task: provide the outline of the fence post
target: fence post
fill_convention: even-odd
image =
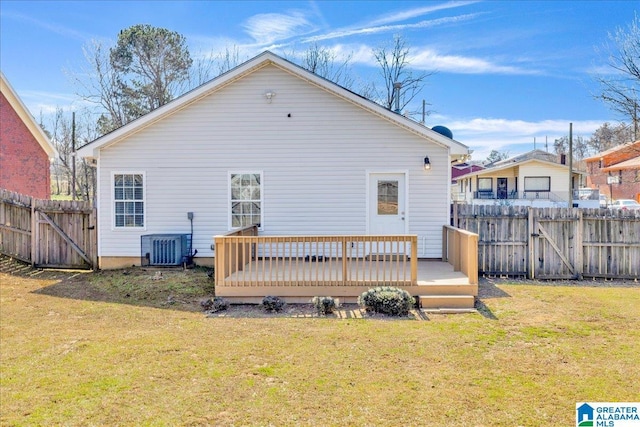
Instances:
[[[93,252],[93,256],[91,258],[93,262],[93,270],[96,271],[99,269],[98,258],[98,229],[97,214],[97,210],[94,203],[94,206],[89,217],[90,243],[91,251]]]
[[[583,277],[583,255],[584,251],[583,244],[583,213],[582,209],[574,209],[574,211],[577,210],[578,215],[576,235],[575,239],[576,251],[575,264],[577,278],[582,281]]]
[[[527,239],[528,258],[527,269],[527,276],[530,280],[535,278],[535,262],[534,258],[535,254],[534,233],[534,225],[533,208],[529,206],[528,211],[528,232],[526,233]]]
[[[458,228],[458,208],[460,205],[456,202],[458,201],[454,201],[453,204],[453,223],[452,225],[456,228]]]
[[[36,265],[36,259],[38,251],[37,249],[38,235],[38,225],[36,217],[37,217],[37,213],[35,209],[35,198],[30,196],[31,214],[31,265],[34,266]]]

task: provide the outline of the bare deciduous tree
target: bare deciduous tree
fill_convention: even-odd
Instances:
[[[108,48],[98,41],[93,40],[83,47],[83,51],[86,64],[80,68],[78,72],[68,71],[71,79],[76,88],[76,94],[84,101],[97,105],[102,114],[99,121],[102,134],[122,126],[132,119],[127,112],[126,101],[118,89],[118,74],[110,63]]]
[[[71,77],[76,87],[76,93],[82,99],[99,106],[100,117],[98,121],[100,134],[104,134],[123,125],[148,112],[165,104],[178,95],[187,90],[189,70],[192,62],[184,36],[168,30],[147,25],[135,25],[120,32],[116,46],[106,47],[102,42],[93,41],[83,48],[86,64],[79,72],[71,72]]]
[[[579,136],[574,136],[572,139],[572,156],[574,160],[578,161],[583,159],[588,156],[589,148],[583,137]],[[569,136],[563,136],[563,137],[556,139],[553,144],[554,152],[557,154],[569,154]]]
[[[613,126],[608,123],[605,123],[597,129],[596,129],[590,138],[586,143],[593,154],[604,151],[619,145],[627,143],[633,140],[633,128],[623,123]]]
[[[350,62],[352,57],[352,53],[341,59],[334,50],[314,44],[307,49],[303,54],[301,60],[301,66],[309,71],[326,79],[336,83],[343,87],[352,90],[355,82],[351,69]]]
[[[485,161],[485,164],[490,164],[509,158],[509,153],[507,152],[501,152],[497,150],[492,150],[489,155]]]
[[[399,36],[394,36],[393,44],[391,47],[385,46],[375,49],[373,53],[376,60],[380,66],[380,74],[382,78],[384,89],[376,91],[381,104],[386,108],[392,110],[398,101],[400,111],[403,111],[406,107],[422,89],[427,78],[435,73],[433,72],[415,72],[410,69],[410,50],[403,38]],[[394,90],[397,83],[400,87],[399,91]],[[410,112],[411,115],[416,112]]]
[[[637,15],[626,28],[618,27],[614,33],[609,33],[609,43],[605,44],[604,51],[607,57],[606,62],[612,73],[597,76],[596,80],[600,83],[601,91],[595,97],[606,103],[613,110],[619,113],[624,117],[630,119],[634,130],[633,140],[640,138],[639,127],[640,102],[639,98],[640,86],[640,20]]]
[[[232,48],[226,47],[224,51],[216,53],[214,52],[197,57],[193,63],[189,73],[189,89],[193,89],[230,70],[241,64],[246,58],[242,57],[239,47],[235,45]]]

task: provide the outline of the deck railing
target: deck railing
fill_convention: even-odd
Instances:
[[[417,235],[372,236],[368,235],[346,236],[258,236],[257,227],[251,227],[220,236],[215,236],[215,267],[216,287],[295,286],[336,286],[379,285],[408,286],[417,284]]]
[[[442,247],[443,251],[442,257],[443,261],[449,262],[453,267],[455,271],[460,271],[468,277],[470,284],[478,284],[478,234],[451,226],[445,225],[443,228],[443,243]]]

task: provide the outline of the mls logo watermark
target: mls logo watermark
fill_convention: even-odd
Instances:
[[[576,426],[581,427],[640,427],[640,402],[585,402],[581,403],[576,403]]]

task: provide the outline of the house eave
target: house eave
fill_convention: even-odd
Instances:
[[[47,136],[42,129],[36,122],[34,118],[8,81],[3,73],[0,70],[0,92],[4,95],[7,100],[34,138],[45,152],[51,161],[58,156],[57,151]]]

